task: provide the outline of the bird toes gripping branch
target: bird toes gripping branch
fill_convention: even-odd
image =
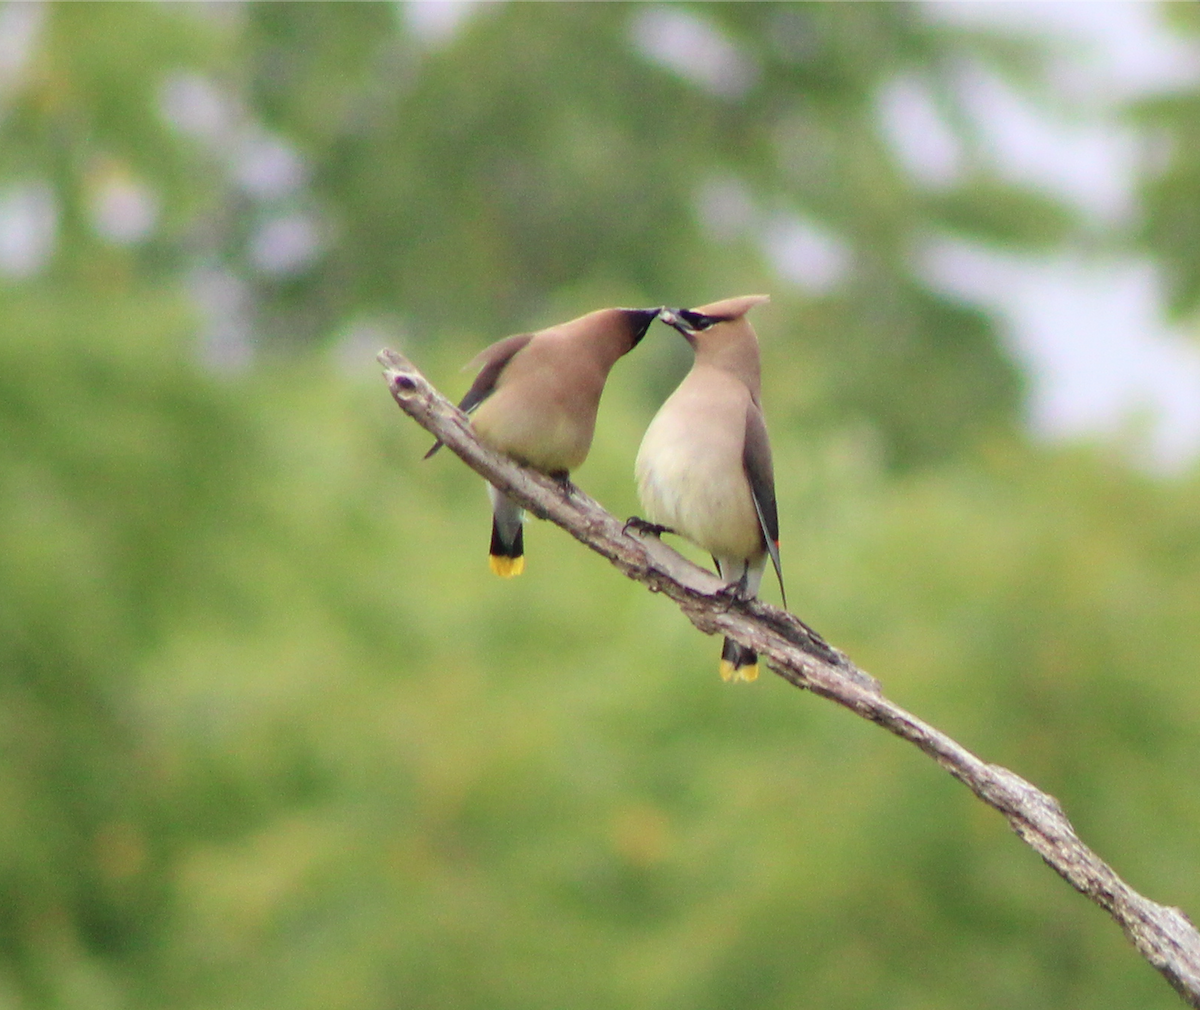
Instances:
[[[751,570],[747,567],[736,581],[728,582],[712,595],[713,599],[724,603],[724,608],[726,612],[736,603],[745,601],[755,598],[755,593],[748,591]],[[719,571],[722,566],[718,563]]]
[[[668,526],[650,522],[637,516],[631,516],[622,527],[622,534],[627,534],[631,530],[640,534],[658,537],[665,533],[675,534],[675,530]]]
[[[578,487],[572,482],[568,471],[559,471],[548,475],[556,481],[565,499],[569,499],[574,495],[578,495],[579,491]]]

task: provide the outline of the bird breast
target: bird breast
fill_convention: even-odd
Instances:
[[[673,529],[716,557],[747,559],[758,558],[766,550],[743,461],[746,411],[749,405],[749,390],[725,388],[715,397],[698,382],[690,388],[686,379],[654,418],[645,435],[635,463],[639,494],[647,519]]]
[[[590,389],[570,389],[560,376],[551,373],[542,381],[502,386],[479,406],[472,418],[472,426],[484,444],[544,473],[570,472],[580,466],[588,454],[593,435],[599,396]]]

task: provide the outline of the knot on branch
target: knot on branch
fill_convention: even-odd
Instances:
[[[386,348],[379,352],[376,359],[385,367],[385,377],[394,396],[412,393],[418,390],[424,385],[428,385],[424,378],[408,359],[396,352]]]

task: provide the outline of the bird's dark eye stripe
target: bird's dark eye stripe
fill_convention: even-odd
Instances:
[[[679,314],[687,323],[691,328],[697,331],[705,330],[721,320],[717,318],[708,316],[689,310],[683,310]]]

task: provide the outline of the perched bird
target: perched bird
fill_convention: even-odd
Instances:
[[[751,294],[692,309],[663,310],[659,316],[687,339],[695,351],[694,366],[655,416],[645,434],[635,462],[639,496],[653,531],[678,533],[710,553],[730,592],[756,596],[768,555],[772,561],[783,593],[776,500],[771,453],[760,401],[760,363],[757,336],[745,316],[751,308],[769,300],[768,296]],[[756,652],[726,637],[719,669],[724,680],[754,680],[758,673]]]
[[[660,309],[608,308],[529,334],[513,335],[487,347],[466,367],[479,366],[478,375],[458,407],[472,416],[472,426],[482,443],[536,470],[566,482],[570,471],[582,464],[591,446],[600,397],[608,375],[615,361],[638,344]],[[494,516],[488,562],[493,572],[506,579],[520,574],[524,567],[523,527],[524,509],[489,484]],[[432,456],[443,443],[437,442],[425,456]]]

